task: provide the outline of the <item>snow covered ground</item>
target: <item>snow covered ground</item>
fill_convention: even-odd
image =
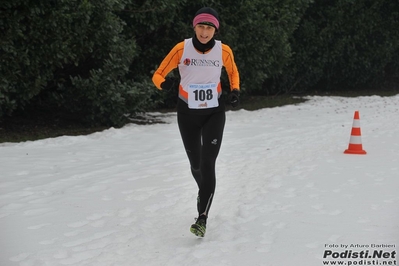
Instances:
[[[66,136],[30,142],[0,144],[0,266],[87,265],[146,265],[243,265],[292,266],[349,265],[395,265],[399,240],[399,95],[391,97],[308,97],[308,101],[302,104],[251,111],[228,111],[222,148],[217,163],[217,186],[205,238],[197,238],[188,231],[196,216],[196,184],[190,173],[188,163],[178,131],[175,113],[155,114],[167,123],[148,125],[128,125],[121,129],[111,129],[86,136]],[[351,155],[342,153],[348,147],[355,110],[359,110],[363,145],[366,155]]]

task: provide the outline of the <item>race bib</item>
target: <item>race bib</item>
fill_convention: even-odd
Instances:
[[[218,99],[217,84],[215,83],[211,83],[207,84],[190,84],[188,87],[188,105],[190,109],[204,109],[218,107]]]

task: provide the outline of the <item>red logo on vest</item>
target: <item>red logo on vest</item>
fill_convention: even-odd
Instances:
[[[183,62],[184,65],[189,66],[191,62],[192,61],[188,58],[186,58]]]

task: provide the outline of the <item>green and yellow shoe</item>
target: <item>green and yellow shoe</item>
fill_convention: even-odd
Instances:
[[[190,232],[199,237],[204,237],[206,230],[206,218],[203,218],[201,215],[196,221],[196,223],[191,225],[190,230]]]

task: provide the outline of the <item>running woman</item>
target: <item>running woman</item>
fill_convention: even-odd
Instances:
[[[166,76],[174,69],[178,68],[180,75],[177,110],[177,120],[181,136],[191,168],[191,172],[198,186],[199,191],[197,201],[198,218],[195,223],[190,227],[190,231],[197,236],[205,237],[207,219],[214,195],[216,182],[215,169],[216,160],[221,146],[225,122],[225,110],[224,101],[221,97],[222,91],[220,78],[222,67],[225,67],[230,83],[229,101],[233,108],[239,105],[239,75],[232,51],[229,46],[214,38],[219,29],[219,17],[217,12],[208,6],[197,10],[193,20],[194,36],[178,43],[163,60],[153,76],[152,81],[159,90],[169,90],[173,88],[174,79]]]

